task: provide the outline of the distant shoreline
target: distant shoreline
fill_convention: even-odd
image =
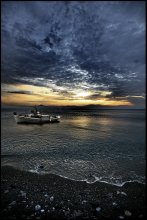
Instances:
[[[43,109],[40,110],[48,110],[55,111],[53,110],[65,112],[71,111],[75,112],[76,111],[87,112],[92,111],[90,112],[99,111],[113,111],[111,110],[116,111],[146,111],[146,109],[131,109],[127,108],[129,109],[123,108],[125,109],[121,108],[123,109],[117,108],[99,108],[95,109],[97,108],[93,109],[79,108],[80,107],[76,108],[68,108],[64,107],[66,108],[60,107],[46,107]],[[14,107],[1,107],[1,111],[3,112],[4,111],[14,111],[15,109],[22,110],[29,110],[33,107],[29,106],[31,107],[25,106],[14,106],[16,107],[12,106]]]
[[[46,108],[50,109],[71,110],[75,111],[76,110],[146,110],[146,108],[144,107],[134,107],[134,108],[126,106],[110,106],[94,105],[85,105],[81,106],[75,105],[59,106],[47,105],[49,106],[45,105],[37,105],[36,107],[40,109],[48,109]],[[33,107],[34,106],[36,105],[3,105],[2,103],[1,110],[4,109],[13,109],[17,108],[19,109],[24,108],[28,109],[29,107],[29,109]]]

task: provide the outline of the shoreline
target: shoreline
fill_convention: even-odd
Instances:
[[[126,183],[122,186],[117,186],[97,181],[89,184],[84,181],[76,181],[53,174],[38,174],[30,172],[18,170],[9,166],[1,166],[1,183],[2,215],[2,219],[68,219],[132,219],[145,219],[146,208],[145,201],[145,184],[134,182]],[[37,205],[39,205],[37,210]]]
[[[36,170],[29,169],[31,170],[24,170],[18,169],[14,166],[10,165],[1,165],[1,167],[11,167],[13,169],[21,171],[19,172],[24,172],[28,173],[35,174],[42,176],[49,175],[55,175],[56,177],[60,177],[65,179],[77,182],[84,182],[88,184],[92,184],[97,182],[106,184],[114,186],[122,187],[126,184],[131,183],[137,183],[141,184],[146,185],[146,182],[142,182],[138,180],[131,180],[125,181],[121,183],[116,183],[108,182],[104,180],[102,180],[98,177],[94,175],[93,175],[88,178],[93,178],[95,179],[91,180],[87,178],[79,180],[73,179],[72,178],[57,174],[46,172],[48,171],[42,171],[38,172],[36,168]]]
[[[138,180],[131,180],[125,181],[121,183],[114,183],[108,182],[104,180],[101,180],[97,177],[93,175],[91,176],[95,178],[95,180],[90,182],[90,181],[87,180],[89,179],[85,179],[79,180],[73,179],[65,176],[52,173],[44,172],[41,173],[40,171],[40,173],[34,170],[29,170],[25,172],[34,173],[41,176],[44,175],[54,175],[58,177],[59,177],[73,181],[78,182],[86,182],[88,184],[92,184],[98,182],[114,186],[122,187],[123,186],[126,184],[131,183],[137,183],[145,185],[147,184],[144,182],[142,182]],[[15,166],[14,169],[16,169]]]

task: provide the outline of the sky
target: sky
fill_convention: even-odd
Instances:
[[[127,106],[133,108],[145,108],[145,1],[68,1],[49,1],[25,1],[3,1],[1,10],[2,14],[1,29],[1,64],[2,68],[1,75],[1,100],[3,105],[53,105],[57,106],[76,105],[85,105],[122,106]]]

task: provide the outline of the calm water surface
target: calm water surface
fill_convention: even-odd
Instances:
[[[77,112],[73,114],[62,114],[61,122],[55,124],[33,125],[21,125],[16,124],[13,118],[12,111],[2,112],[1,119],[2,130],[1,135],[2,138],[1,143],[2,165],[10,165],[23,170],[28,170],[32,172],[45,173],[54,173],[71,179],[80,180],[85,180],[88,182],[93,182],[97,180],[120,185],[127,181],[138,181],[144,183],[145,181],[145,111],[137,110],[102,110],[98,112]],[[40,165],[44,165],[42,169],[39,168]]]

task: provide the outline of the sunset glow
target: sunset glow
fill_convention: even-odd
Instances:
[[[61,93],[53,92],[50,88],[27,85],[19,84],[21,85],[8,85],[6,90],[6,88],[5,88],[2,93],[2,103],[6,104],[19,105],[25,105],[29,106],[34,104],[35,105],[41,105],[39,104],[48,105],[56,105],[60,106],[71,105],[87,105],[91,104],[100,105],[98,104],[112,106],[123,105],[121,106],[126,105],[130,106],[132,105],[127,99],[119,100],[115,100],[108,98],[105,97],[106,95],[111,93],[104,91],[100,92],[101,96],[99,98],[91,99],[91,96],[95,94],[91,91],[87,91],[77,90],[70,91],[71,95],[67,97]],[[9,88],[11,88],[11,92],[10,93]]]

